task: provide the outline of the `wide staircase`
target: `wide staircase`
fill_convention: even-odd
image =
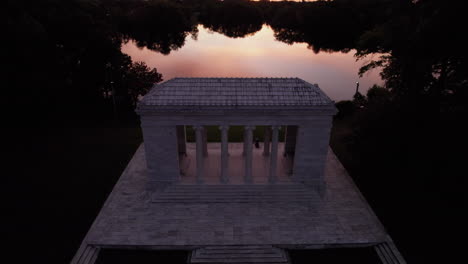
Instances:
[[[93,264],[95,263],[100,251],[100,248],[92,245],[89,245],[83,244],[78,250],[71,262],[71,264]]]
[[[208,246],[197,249],[192,252],[189,263],[204,264],[224,263],[237,264],[263,263],[276,264],[285,264],[290,263],[286,250],[267,245],[240,245],[238,246]]]
[[[153,203],[250,203],[301,202],[311,202],[319,200],[318,194],[311,188],[300,184],[282,184],[258,185],[252,184],[250,185],[176,185],[170,186],[163,190],[154,193],[152,200]]]
[[[383,264],[406,264],[406,262],[399,251],[396,247],[393,241],[389,240],[389,241],[374,246],[374,248]]]

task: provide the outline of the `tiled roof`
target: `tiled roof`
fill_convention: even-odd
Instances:
[[[305,106],[330,106],[334,103],[320,89],[317,85],[313,85],[298,78],[175,78],[158,85],[155,85],[147,95],[140,101],[140,106],[172,107],[181,106],[220,106],[241,108],[245,107],[274,106],[272,107]]]

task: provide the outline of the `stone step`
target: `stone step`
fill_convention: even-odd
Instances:
[[[234,192],[236,191],[228,192],[205,192],[201,190],[199,191],[173,192],[162,192],[157,194],[159,195],[169,197],[176,197],[181,196],[186,197],[191,196],[195,197],[204,196],[216,196],[225,197],[244,196],[267,197],[271,197],[284,196],[285,197],[297,195],[298,196],[307,196],[312,197],[317,196],[312,192],[280,192],[274,191],[266,192],[262,191],[254,192],[246,192],[242,191]]]
[[[302,195],[315,196],[314,192],[313,191],[309,192],[289,192],[269,191],[265,191],[249,192],[241,191],[217,192],[205,191],[202,190],[198,191],[175,192],[161,192],[158,194],[167,196],[190,195],[196,196],[201,195],[216,195],[231,196],[235,195],[254,196],[279,196],[298,195]]]
[[[216,245],[214,246],[204,246],[203,249],[213,250],[214,249],[224,249],[229,250],[246,249],[263,249],[267,248],[268,249],[273,246],[267,245]]]
[[[169,187],[163,191],[154,193],[152,198],[152,202],[157,203],[238,203],[265,202],[309,202],[318,200],[320,198],[315,191],[303,185],[284,185],[280,186],[264,185],[255,186],[251,185],[176,185]]]
[[[183,199],[198,199],[202,200],[207,199],[214,199],[222,201],[228,199],[240,199],[242,200],[247,199],[270,200],[279,200],[283,199],[300,200],[314,201],[315,196],[307,195],[260,195],[262,194],[256,195],[230,194],[229,195],[223,194],[199,194],[201,195],[185,194],[174,195],[172,194],[168,195],[160,194],[159,195],[155,194],[153,198],[162,199],[176,199],[174,200]]]
[[[216,189],[216,187],[213,187],[213,189],[199,188],[201,189],[172,189],[163,191],[163,193],[169,193],[167,194],[175,193],[173,194],[181,193],[192,192],[215,193],[243,193],[247,194],[266,193],[266,194],[271,193],[279,194],[284,193],[286,194],[291,193],[311,193],[312,190],[306,189],[287,189],[281,190],[269,189],[271,190],[265,189],[256,189],[258,190],[252,189],[244,189],[240,188],[236,190],[237,189]]]
[[[173,185],[166,188],[163,192],[188,191],[198,190],[209,191],[245,191],[299,191],[308,191],[312,189],[307,186],[299,184],[245,184],[236,185],[226,184],[212,185],[194,184],[192,185]]]
[[[393,242],[389,241],[391,242],[386,242],[376,245],[374,248],[383,264],[406,264],[406,261],[405,261],[396,247]]]
[[[77,253],[74,257],[71,262],[71,264],[94,264],[99,254],[100,248],[92,246],[93,245],[86,245],[85,247],[81,247]]]
[[[302,184],[297,184],[293,183],[295,184],[215,184],[211,185],[197,184],[178,184],[170,186],[172,188],[209,188],[216,187],[219,189],[244,188],[249,189],[263,189],[267,188],[272,189],[281,189],[285,187],[288,188],[307,188],[307,186]]]
[[[190,263],[204,264],[213,263],[229,263],[233,264],[238,263],[238,264],[242,263],[246,264],[251,263],[260,263],[283,264],[289,263],[287,254],[284,250],[267,245],[247,245],[245,246],[210,246],[197,249],[193,251],[190,259]]]
[[[257,190],[264,191],[262,190],[269,191],[303,191],[310,190],[306,187],[299,187],[293,186],[286,184],[284,184],[279,187],[271,188],[273,187],[253,187],[242,185],[232,185],[229,187],[220,187],[223,185],[206,185],[202,187],[193,186],[189,187],[185,186],[178,187],[180,186],[173,186],[169,187],[164,191],[176,191],[195,190],[218,191],[236,191],[240,190],[247,191],[259,191]]]
[[[233,199],[227,199],[205,198],[199,198],[195,199],[189,198],[182,198],[178,199],[164,198],[155,197],[152,201],[154,203],[182,203],[186,204],[203,203],[203,204],[208,203],[266,203],[292,203],[290,202],[299,203],[306,203],[311,202],[311,200],[305,199],[279,199],[275,198],[267,199],[245,198]]]

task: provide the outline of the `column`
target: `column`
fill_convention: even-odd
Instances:
[[[280,126],[272,126],[272,142],[271,147],[270,164],[269,183],[273,183],[277,181],[277,169],[278,149],[278,142],[279,132]]]
[[[255,128],[255,126],[245,126],[244,131],[245,129],[245,143],[244,141],[245,147],[245,177],[244,179],[246,183],[251,183],[253,182],[252,175],[252,161],[253,135],[253,131]]]
[[[264,156],[268,156],[270,154],[270,150],[271,132],[271,128],[269,126],[265,126],[264,137],[264,145],[263,154]]]
[[[221,172],[220,181],[223,183],[228,183],[229,181],[228,168],[228,132],[229,126],[220,126],[219,128],[221,131]]]
[[[203,183],[203,175],[204,171],[203,164],[204,166],[203,146],[203,133],[204,127],[200,125],[193,126],[194,130],[195,128],[196,140],[196,177],[197,183]]]
[[[208,156],[207,143],[207,129],[208,128],[204,127],[202,133],[203,150],[203,156]]]

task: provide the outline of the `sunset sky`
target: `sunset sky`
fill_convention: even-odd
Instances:
[[[131,56],[133,60],[146,62],[150,67],[155,67],[162,73],[165,80],[175,77],[298,77],[313,83],[317,83],[334,100],[350,99],[354,93],[356,80],[360,82],[360,89],[364,92],[375,83],[382,83],[377,71],[372,72],[360,79],[357,74],[364,61],[355,62],[354,51],[347,53],[338,52],[334,53],[321,52],[316,54],[303,43],[290,45],[275,40],[273,30],[267,26],[263,26],[262,30],[249,37],[241,38],[229,38],[218,33],[210,32],[200,25],[198,39],[194,40],[188,35],[185,45],[178,50],[172,52],[168,55],[164,55],[146,48],[140,49],[132,42],[123,45],[122,51]]]

